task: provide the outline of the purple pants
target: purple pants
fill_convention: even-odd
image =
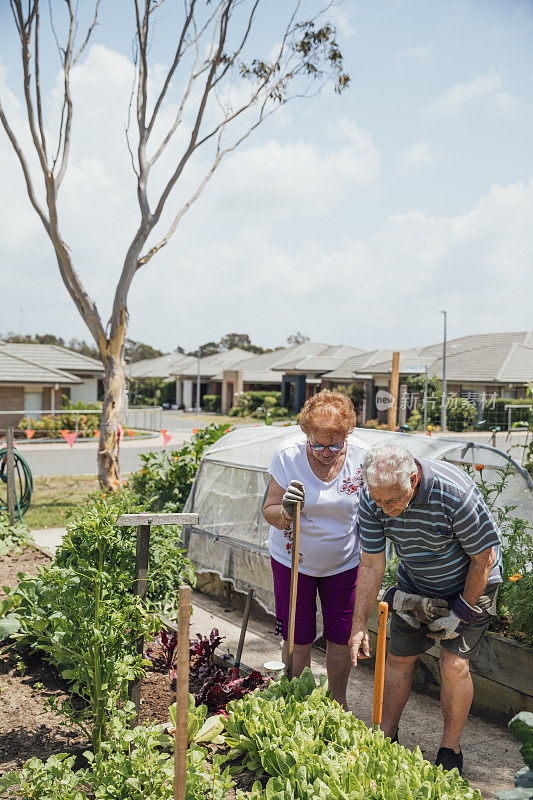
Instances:
[[[347,645],[350,636],[358,571],[356,567],[331,576],[315,577],[299,573],[296,609],[295,643],[301,645],[311,644],[316,639],[316,593],[319,593],[322,609],[324,638],[330,642],[341,645]],[[291,569],[271,557],[274,585],[276,616],[276,634],[281,634],[285,641],[288,637],[288,627]]]

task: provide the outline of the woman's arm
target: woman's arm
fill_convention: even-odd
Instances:
[[[268,523],[277,529],[282,530],[286,529],[289,522],[288,518],[282,514],[282,501],[285,491],[271,476],[266,497],[262,510],[263,516]]]

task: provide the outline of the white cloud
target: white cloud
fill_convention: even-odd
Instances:
[[[439,154],[432,150],[431,144],[426,138],[415,142],[406,150],[400,154],[398,167],[400,172],[407,174],[419,173],[424,169],[436,163],[439,159]]]
[[[436,49],[432,43],[420,46],[415,46],[407,49],[399,53],[398,60],[402,61],[406,61],[408,60],[418,62],[426,63],[430,61],[435,57]]]
[[[454,118],[458,116],[461,111],[470,106],[481,103],[485,103],[487,107],[502,113],[508,113],[515,110],[519,103],[518,99],[506,92],[502,91],[503,81],[501,74],[491,68],[488,72],[469,81],[459,82],[450,87],[434,101],[430,104],[427,110],[431,116]]]
[[[533,183],[494,188],[465,215],[432,217],[420,210],[387,216],[369,215],[369,232],[355,234],[351,222],[364,231],[365,204],[380,203],[380,154],[372,132],[343,117],[296,135],[291,127],[254,140],[228,158],[169,243],[135,278],[129,300],[130,336],[167,348],[216,339],[229,330],[243,330],[264,346],[279,344],[298,328],[318,340],[365,346],[405,346],[438,338],[433,320],[443,306],[450,311],[450,320],[462,318],[461,332],[522,327],[530,316],[533,196]],[[73,74],[76,108],[71,159],[61,196],[61,231],[72,252],[75,265],[106,321],[124,255],[139,220],[134,183],[123,131],[132,68],[129,60],[103,47],[92,49]],[[33,331],[49,330],[65,336],[89,336],[59,278],[52,248],[27,200],[19,166],[4,135],[0,137],[0,175],[11,191],[0,193],[0,242],[4,303],[3,330],[18,327],[18,309],[21,305]],[[400,156],[404,168],[411,171],[432,165],[436,156],[429,142],[421,138]],[[206,163],[195,161],[170,199],[166,221],[187,200]],[[520,287],[509,304],[502,302],[501,286]],[[11,96],[10,114],[22,125],[21,110]],[[177,147],[161,165],[160,178],[174,161]],[[493,97],[505,92],[499,83]],[[163,109],[170,121],[173,107]]]
[[[337,28],[337,31],[341,38],[350,38],[355,34],[356,30],[352,22],[350,14],[345,10],[337,6],[333,6],[327,10],[327,18],[332,21]]]

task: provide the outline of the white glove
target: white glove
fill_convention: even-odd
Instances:
[[[303,507],[305,500],[305,492],[303,483],[297,480],[292,480],[285,493],[282,500],[282,505],[288,515],[294,520],[295,514],[295,506],[299,501],[301,509]]]
[[[393,586],[386,589],[383,594],[383,599],[398,615],[403,620],[412,627],[416,629],[420,628],[422,623],[426,624],[431,621],[441,618],[445,618],[448,614],[448,604],[446,600],[439,598],[433,598],[407,593]]]

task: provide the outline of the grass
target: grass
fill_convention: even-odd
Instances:
[[[90,492],[98,488],[98,480],[96,476],[86,475],[72,476],[43,476],[34,478],[34,487],[30,506],[24,517],[25,524],[32,528],[38,529],[54,527],[65,527],[67,512],[85,501]]]

